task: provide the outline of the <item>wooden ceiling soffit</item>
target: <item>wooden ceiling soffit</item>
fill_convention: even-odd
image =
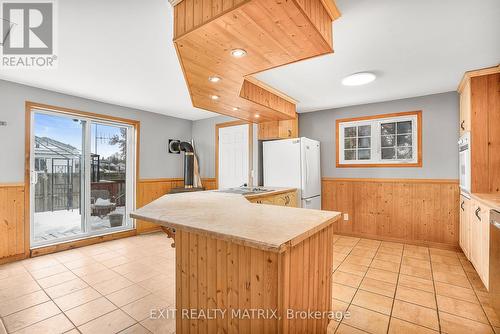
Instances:
[[[174,42],[192,100],[193,106],[226,115],[254,122],[292,119],[296,117],[296,101],[291,98],[254,78],[253,75],[266,70],[333,52],[332,21],[341,15],[332,0],[181,0],[174,5]],[[235,49],[242,49],[246,51],[246,56],[239,58],[233,57],[230,52]],[[218,76],[220,81],[216,83],[210,82],[209,77]]]

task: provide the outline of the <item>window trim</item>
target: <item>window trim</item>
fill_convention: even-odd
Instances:
[[[416,111],[400,112],[396,113],[382,114],[377,115],[352,118],[336,119],[336,168],[356,168],[379,167],[422,167],[423,163],[422,158],[422,113],[421,109]],[[343,123],[362,121],[370,121],[395,117],[407,117],[409,116],[416,116],[417,120],[417,127],[416,131],[417,143],[417,161],[409,163],[400,162],[398,163],[364,163],[360,162],[354,163],[340,163],[340,124]]]

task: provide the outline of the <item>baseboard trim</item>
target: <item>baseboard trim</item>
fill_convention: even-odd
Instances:
[[[402,243],[411,245],[422,246],[433,248],[437,248],[446,250],[450,250],[454,251],[461,252],[461,248],[457,245],[425,241],[417,240],[411,240],[400,238],[384,237],[377,235],[375,235],[360,233],[333,232],[337,235],[369,239],[374,240],[393,242],[398,243]]]
[[[125,238],[137,235],[137,232],[134,228],[133,230],[120,232],[99,236],[64,243],[33,249],[30,252],[30,257],[35,257],[54,253],[63,251],[82,247],[118,239]]]
[[[18,261],[22,260],[26,258],[25,254],[23,253],[24,254],[20,254],[6,257],[2,258],[0,258],[0,265],[4,264]],[[1,334],[1,330],[0,332]]]

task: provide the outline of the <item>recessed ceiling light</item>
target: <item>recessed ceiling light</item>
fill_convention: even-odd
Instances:
[[[243,49],[234,49],[231,51],[231,55],[236,58],[240,58],[245,56],[248,53]]]
[[[355,73],[350,75],[346,77],[342,80],[342,84],[346,86],[358,86],[367,84],[375,80],[376,79],[376,75],[370,72],[358,72],[360,73]]]
[[[237,107],[233,107],[232,109],[233,111],[237,111],[240,109]]]
[[[259,114],[255,114],[254,116],[255,118],[259,118],[261,116]]]
[[[212,95],[209,97],[213,100],[218,100],[220,97],[217,95]]]
[[[222,80],[221,79],[219,76],[209,76],[208,80],[213,83],[216,83]]]

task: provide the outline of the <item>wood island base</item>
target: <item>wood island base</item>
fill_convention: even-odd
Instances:
[[[328,314],[331,310],[331,282],[333,247],[333,226],[329,225],[295,244],[289,244],[282,252],[268,251],[245,245],[240,241],[234,242],[220,239],[200,233],[177,229],[175,236],[176,258],[176,333],[287,333],[291,332],[304,333],[326,333],[328,322]]]

